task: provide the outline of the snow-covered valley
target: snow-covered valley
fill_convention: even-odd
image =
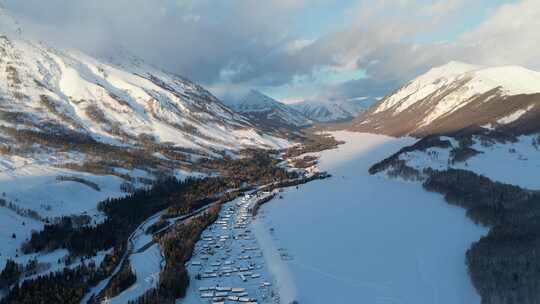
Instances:
[[[332,179],[312,182],[297,188],[290,188],[282,193],[283,199],[276,199],[262,207],[255,223],[261,223],[272,237],[271,247],[282,249],[288,258],[286,264],[292,279],[286,283],[287,292],[300,303],[480,303],[480,298],[474,289],[467,274],[464,255],[471,244],[487,233],[487,229],[476,225],[466,217],[462,209],[447,204],[440,195],[423,191],[420,184],[368,175],[368,168],[374,163],[404,146],[412,143],[412,139],[395,139],[378,135],[338,132],[333,135],[347,143],[334,150],[328,150],[321,153],[320,168],[334,175]]]
[[[540,304],[540,77],[539,44],[534,38],[540,26],[540,0],[463,1],[153,1],[34,1],[0,0],[0,304],[344,304]]]

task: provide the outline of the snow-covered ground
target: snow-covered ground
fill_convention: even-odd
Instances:
[[[110,304],[119,303],[117,304],[127,303],[130,301],[135,300],[144,294],[144,293],[152,288],[156,287],[159,280],[159,274],[164,262],[159,245],[156,243],[143,251],[135,253],[130,256],[130,264],[137,278],[136,282],[130,287],[115,297],[106,301],[106,303]]]
[[[412,139],[395,139],[378,135],[342,132],[336,132],[336,138],[348,142],[338,149],[321,152],[320,170],[326,170],[333,174],[332,178],[303,185],[298,190],[291,188],[282,193],[283,199],[275,199],[261,208],[257,221],[261,221],[272,238],[271,245],[261,242],[266,257],[266,247],[279,248],[287,264],[293,283],[286,284],[299,303],[398,303],[431,304],[480,303],[480,299],[469,280],[465,264],[465,253],[470,244],[486,233],[487,229],[474,225],[465,215],[464,210],[447,204],[440,195],[423,191],[421,184],[388,179],[383,176],[369,176],[368,169],[371,165],[396,151],[401,147],[413,143]],[[279,263],[274,267],[283,268]],[[275,264],[269,263],[271,270]]]
[[[4,170],[0,165],[0,192],[5,200],[13,202],[18,206],[36,211],[43,217],[54,217],[66,215],[82,214],[95,215],[99,213],[96,209],[98,202],[107,199],[126,195],[120,188],[121,183],[125,181],[118,177],[110,175],[96,175],[64,169],[55,168],[49,165],[31,164],[11,170]],[[96,185],[98,189],[73,181],[62,181],[57,179],[63,176],[81,178]]]
[[[164,265],[164,261],[159,244],[155,243],[152,244],[153,236],[146,233],[147,229],[157,222],[165,212],[158,212],[147,220],[137,228],[130,238],[130,250],[129,261],[132,269],[136,276],[136,282],[127,289],[115,297],[104,301],[109,304],[124,303],[135,300],[152,288],[156,287],[159,280],[159,274],[161,269]],[[95,288],[92,293],[86,295],[85,299],[90,297],[90,295],[99,293],[108,283],[110,279],[106,279]],[[81,303],[85,302],[84,299]]]
[[[474,144],[470,147],[481,153],[475,155],[463,162],[459,162],[453,163],[449,162],[451,148],[430,148],[425,151],[417,151],[405,153],[400,155],[400,159],[405,160],[408,165],[421,171],[425,168],[429,167],[437,170],[444,170],[451,168],[468,170],[485,176],[495,181],[517,185],[529,189],[540,190],[540,179],[536,178],[540,168],[540,146],[533,144],[537,137],[535,136],[519,136],[516,142],[499,143],[495,143],[491,145],[482,145],[478,138],[474,136]],[[443,140],[450,140],[453,147],[458,147],[459,143],[454,138],[444,137]]]
[[[103,215],[97,211],[97,203],[106,199],[127,195],[119,189],[123,180],[115,176],[109,175],[100,176],[42,165],[38,163],[27,163],[23,161],[12,161],[8,162],[6,158],[0,158],[0,198],[22,210],[36,212],[42,219],[85,214],[91,216],[94,223],[103,220]],[[0,206],[0,241],[2,245],[0,249],[0,270],[4,267],[6,260],[21,255],[20,250],[21,245],[30,237],[33,230],[39,231],[43,229],[44,221],[19,214],[12,209]],[[72,181],[62,181],[57,179],[62,176],[77,177],[95,185],[100,189],[95,189],[87,185]],[[24,261],[28,258],[22,257],[16,260]],[[41,261],[41,256],[35,257]]]

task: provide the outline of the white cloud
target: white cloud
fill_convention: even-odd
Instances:
[[[485,22],[456,39],[442,43],[427,42],[421,37],[443,37],[436,40],[447,40],[444,34],[449,25],[461,22],[461,14],[470,8],[472,2],[460,0],[360,0],[345,12],[336,12],[349,21],[348,25],[315,39],[307,39],[290,31],[306,9],[332,2],[325,0],[279,0],[271,1],[249,0],[236,1],[194,0],[93,0],[47,0],[4,0],[9,8],[26,21],[34,35],[63,44],[97,52],[112,52],[119,43],[153,63],[213,87],[219,95],[226,96],[255,87],[262,88],[291,88],[291,96],[299,96],[298,91],[327,97],[351,98],[368,95],[370,91],[378,96],[433,66],[452,60],[461,60],[483,65],[517,64],[532,68],[539,68],[540,39],[536,39],[540,25],[540,0],[527,0],[502,6],[493,12]],[[357,69],[367,70],[369,78],[352,80],[339,84],[320,85],[318,75],[323,71],[330,73],[342,72],[350,74]],[[313,90],[315,83],[319,92]]]
[[[436,2],[426,5],[420,8],[421,13],[430,17],[445,16],[458,10],[464,4],[464,0],[441,0]]]
[[[333,95],[361,96],[367,87],[373,86],[373,81],[382,86],[383,90],[386,82],[387,94],[398,85],[403,84],[419,74],[425,72],[431,67],[444,64],[452,60],[458,60],[481,65],[519,65],[533,69],[540,69],[540,42],[538,38],[540,34],[540,1],[534,0],[525,0],[515,3],[503,5],[497,9],[483,22],[477,27],[463,34],[456,41],[444,42],[424,43],[420,44],[407,42],[407,39],[400,39],[405,36],[423,32],[422,26],[427,26],[418,23],[416,28],[412,27],[409,32],[396,39],[378,45],[376,49],[358,57],[358,66],[366,68],[371,81],[352,81],[333,89]],[[443,5],[441,1],[430,6],[425,6],[420,12],[439,13],[439,18],[445,18],[440,13],[455,14],[460,1],[454,1]],[[397,0],[402,4],[406,2]]]
[[[483,64],[492,65],[513,64],[520,65],[535,69],[540,68],[540,25],[540,1],[534,0],[526,0],[518,3],[504,5],[497,10],[490,18],[473,31],[465,34],[456,44],[459,56]]]

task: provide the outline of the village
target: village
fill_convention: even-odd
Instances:
[[[256,206],[261,203],[276,195],[276,191],[247,194],[239,199],[224,205],[217,221],[205,230],[195,248],[192,259],[188,262],[187,267],[190,274],[190,290],[187,303],[244,303],[248,304],[267,303],[280,303],[280,298],[275,285],[268,271],[262,251],[250,227],[251,220]]]

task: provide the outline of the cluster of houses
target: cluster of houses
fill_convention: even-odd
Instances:
[[[279,296],[269,278],[268,272],[265,264],[263,254],[249,226],[251,218],[251,208],[260,200],[260,195],[246,195],[239,200],[226,204],[223,208],[217,221],[203,232],[200,240],[196,245],[192,259],[188,264],[188,269],[192,278],[191,282],[197,289],[200,303],[244,303],[248,304],[265,303],[279,303]]]

